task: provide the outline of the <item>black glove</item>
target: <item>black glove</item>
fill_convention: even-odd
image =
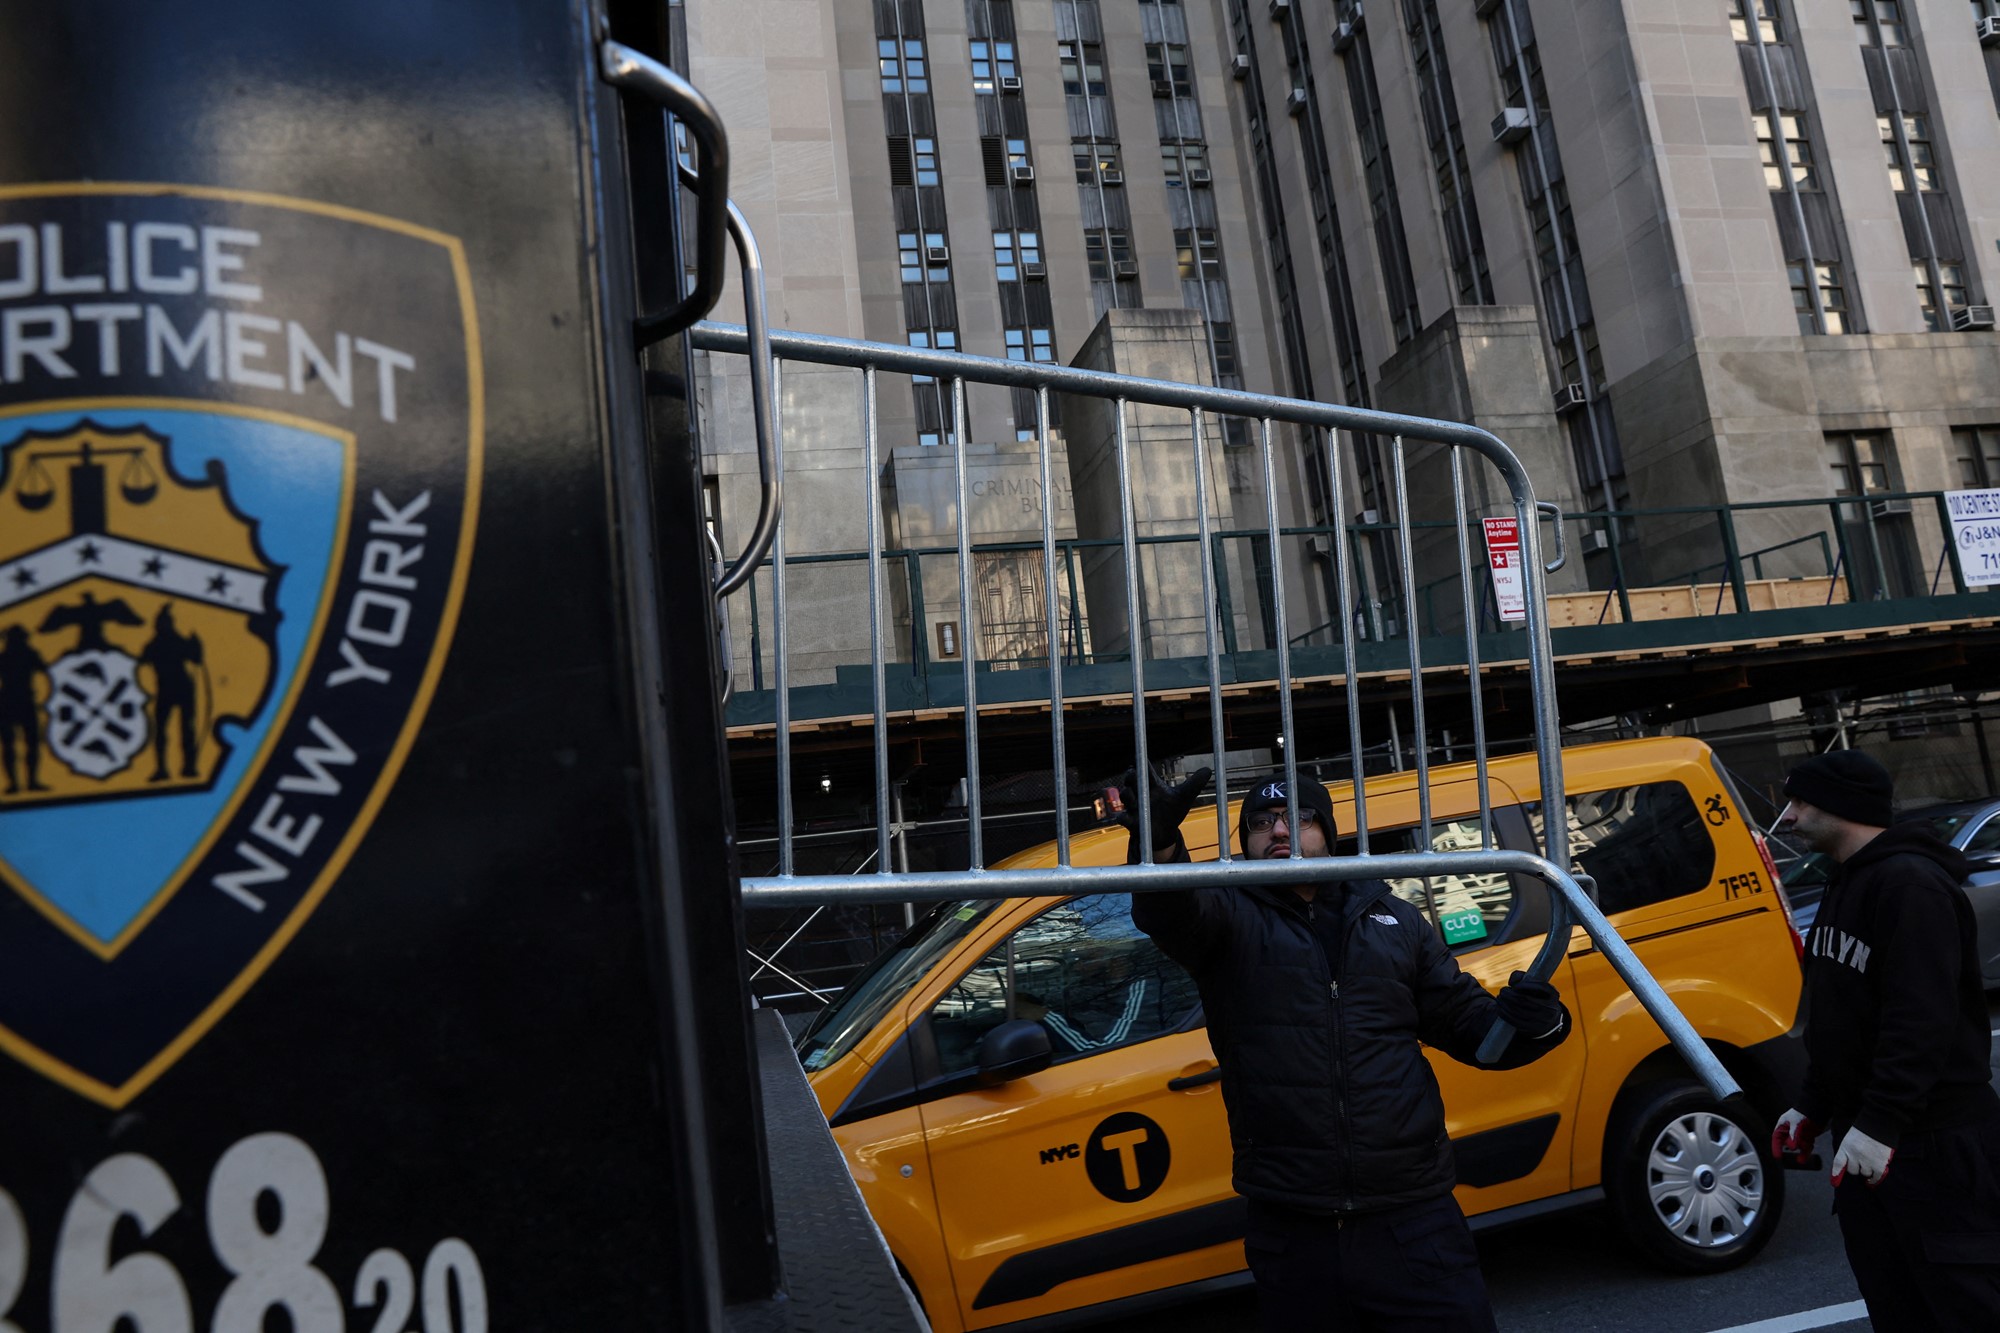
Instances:
[[[1568,1014],[1555,987],[1548,983],[1532,978],[1524,971],[1515,971],[1496,997],[1496,1008],[1500,1016],[1521,1036],[1530,1040],[1545,1039],[1561,1031],[1568,1021]]]
[[[1171,787],[1156,774],[1149,773],[1152,836],[1157,860],[1164,859],[1160,853],[1178,851],[1177,859],[1185,859],[1185,851],[1179,828],[1209,782],[1213,770],[1205,766]],[[1112,822],[1126,827],[1133,835],[1127,863],[1136,864],[1139,858],[1139,813],[1135,791],[1137,772],[1128,769],[1117,790],[1119,808],[1112,815]]]

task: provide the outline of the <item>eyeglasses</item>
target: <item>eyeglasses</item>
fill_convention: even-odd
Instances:
[[[1253,813],[1245,819],[1245,826],[1248,832],[1261,834],[1269,832],[1277,823],[1284,819],[1284,812],[1280,810],[1266,810]],[[1303,806],[1298,809],[1298,828],[1315,827],[1319,822],[1319,813],[1311,807]]]

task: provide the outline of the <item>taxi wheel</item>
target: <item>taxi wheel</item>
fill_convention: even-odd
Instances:
[[[1719,1103],[1704,1087],[1687,1079],[1640,1086],[1628,1092],[1608,1132],[1604,1181],[1611,1208],[1629,1239],[1645,1256],[1664,1267],[1683,1272],[1716,1272],[1739,1266],[1760,1251],[1774,1233],[1784,1200],[1783,1172],[1765,1156],[1770,1128],[1746,1102]]]

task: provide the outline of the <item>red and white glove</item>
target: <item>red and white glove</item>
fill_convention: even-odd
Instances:
[[[1815,1142],[1823,1127],[1796,1109],[1788,1109],[1773,1128],[1771,1144],[1772,1156],[1779,1161],[1803,1167],[1808,1165]]]
[[[1895,1150],[1875,1140],[1856,1129],[1850,1129],[1843,1138],[1836,1153],[1832,1169],[1831,1181],[1837,1187],[1850,1169],[1871,1187],[1879,1186],[1885,1178],[1894,1155]]]

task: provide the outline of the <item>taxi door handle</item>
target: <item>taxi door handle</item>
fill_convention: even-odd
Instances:
[[[1185,1091],[1219,1081],[1221,1073],[1219,1065],[1196,1073],[1173,1078],[1167,1083],[1168,1090]]]

